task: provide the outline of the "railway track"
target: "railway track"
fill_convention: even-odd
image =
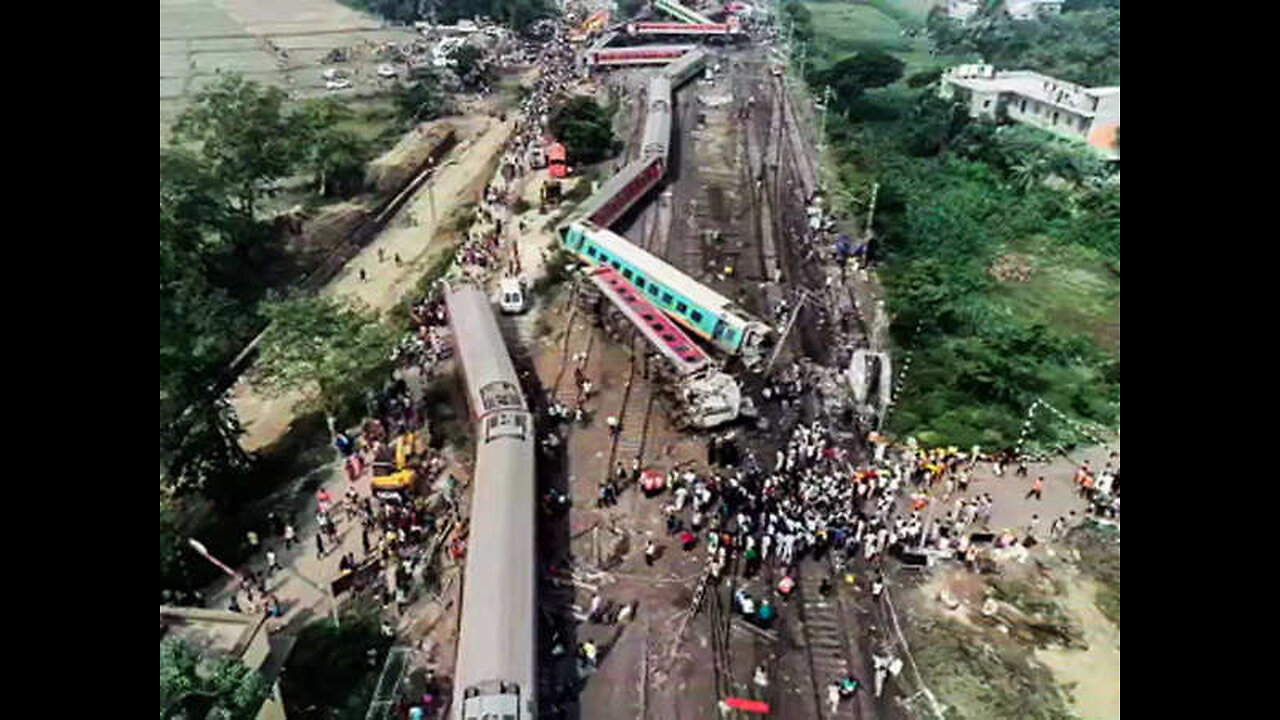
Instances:
[[[619,324],[626,328],[629,346],[630,361],[621,406],[617,416],[622,429],[612,442],[607,471],[612,471],[617,461],[622,460],[626,465],[632,458],[638,458],[644,466],[644,456],[655,399],[653,389],[646,371],[648,347],[645,340],[633,329],[628,321],[622,319]],[[643,210],[636,223],[641,231],[641,237],[636,244],[652,253],[658,233],[659,216],[657,203],[650,203]]]
[[[569,314],[561,347],[561,361],[552,392],[555,399],[562,404],[572,407],[577,400],[578,388],[572,377],[565,384],[565,376],[570,375],[569,368],[580,363],[584,366],[589,359],[594,344],[595,334],[592,322],[587,313],[579,307],[579,295],[582,291],[582,286],[578,285],[572,288],[566,301],[569,306]],[[575,333],[575,323],[582,323],[582,329]]]
[[[856,712],[853,702],[842,700],[834,714],[826,700],[826,688],[830,683],[850,674],[851,666],[848,656],[849,639],[836,597],[823,598],[819,592],[820,578],[825,571],[809,563],[800,573],[797,590],[804,639],[818,706],[821,717],[828,720],[847,719],[861,720],[860,714]]]

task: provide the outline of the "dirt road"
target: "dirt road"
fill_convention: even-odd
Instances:
[[[459,144],[442,160],[434,178],[422,186],[390,222],[387,228],[355,257],[320,292],[327,296],[341,295],[355,298],[380,311],[388,311],[410,290],[435,254],[437,230],[450,220],[455,207],[478,198],[490,176],[493,164],[514,126],[514,118],[502,123],[489,117],[471,116],[454,120],[460,139]],[[295,418],[293,407],[304,395],[294,392],[271,398],[255,391],[246,380],[252,369],[232,389],[231,400],[246,431],[240,442],[248,452],[259,449],[281,438]],[[399,266],[393,261],[397,253],[403,260]],[[360,280],[360,269],[366,270],[366,280]],[[384,253],[384,261],[378,262],[379,249]]]

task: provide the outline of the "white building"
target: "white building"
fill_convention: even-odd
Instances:
[[[1061,13],[1063,0],[1005,0],[1006,12],[1013,18],[1017,20],[1032,20],[1042,16]]]
[[[997,120],[1005,119],[1035,126],[1061,136],[1086,142],[1108,158],[1119,159],[1119,153],[1115,146],[1115,136],[1120,124],[1120,87],[1088,88],[1029,71],[996,72],[992,65],[962,65],[947,70],[943,75],[939,91],[941,97],[964,103],[971,116]]]

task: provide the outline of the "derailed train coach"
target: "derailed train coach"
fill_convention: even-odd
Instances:
[[[445,301],[476,433],[476,453],[465,574],[451,716],[459,720],[527,720],[537,715],[535,532],[534,422],[486,294],[472,286],[446,288]]]
[[[561,241],[564,247],[588,265],[612,267],[640,292],[645,293],[651,303],[684,327],[729,354],[741,356],[749,364],[764,354],[771,329],[767,325],[752,317],[746,310],[667,263],[612,232],[584,219],[570,223],[561,230]]]

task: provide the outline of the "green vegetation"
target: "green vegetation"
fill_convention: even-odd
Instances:
[[[185,539],[197,535],[222,560],[236,565],[246,554],[241,512],[280,478],[310,462],[293,443],[313,439],[311,419],[301,419],[291,440],[264,454],[246,454],[238,444],[242,429],[232,407],[219,392],[228,364],[268,321],[259,306],[271,291],[287,287],[304,271],[285,248],[284,220],[268,217],[283,184],[300,176],[309,187],[302,205],[316,204],[325,196],[348,196],[362,191],[365,164],[378,140],[394,130],[388,105],[359,112],[329,98],[288,104],[281,92],[230,74],[201,92],[175,124],[175,143],[160,150],[160,586],[163,591],[187,592],[203,587],[219,573],[211,564],[192,557]],[[342,368],[318,366],[337,373]]]
[[[1119,412],[1119,189],[1111,168],[1086,147],[1022,126],[999,127],[970,120],[961,108],[936,98],[936,82],[944,59],[929,55],[926,40],[902,35],[903,26],[877,7],[830,3],[789,4],[785,10],[797,20],[797,34],[813,31],[818,60],[807,79],[816,95],[827,82],[839,88],[827,126],[840,184],[834,194],[866,198],[872,181],[881,183],[876,218],[876,249],[893,319],[891,334],[900,351],[912,352],[912,367],[888,422],[895,434],[914,435],[924,443],[1008,447],[1016,443],[1027,408],[1037,397],[1080,419],[1112,427]],[[1064,422],[1041,422],[1033,430],[1031,446],[1049,447],[1082,441]],[[1045,35],[1042,57],[1069,57],[1075,38]],[[907,82],[894,82],[902,73],[886,56],[904,60]],[[931,58],[927,65],[911,60],[916,54]],[[971,50],[958,44],[945,50],[963,53]],[[856,54],[831,57],[832,49]],[[879,90],[869,80],[891,83]]]
[[[943,56],[931,54],[929,43],[923,30],[923,16],[905,3],[877,0],[868,4],[840,2],[826,2],[792,3],[805,11],[799,15],[807,16],[808,21],[797,25],[795,38],[805,41],[806,67],[819,71],[828,67],[849,54],[871,50],[887,51],[904,62],[906,73],[915,73],[964,61],[964,55]]]
[[[976,54],[1000,69],[1034,70],[1060,79],[1091,86],[1111,86],[1120,84],[1120,10],[1116,1],[1113,7],[1106,6],[1049,16],[1033,22],[1023,22],[999,15],[963,25],[946,17],[944,9],[938,8],[929,16],[928,29],[940,52]]]
[[[340,630],[327,620],[318,621],[307,626],[299,633],[281,677],[281,691],[290,717],[302,720],[364,720],[380,674],[393,640],[381,634],[377,617],[372,613],[343,613]]]
[[[408,86],[397,82],[394,94],[395,102],[400,119],[407,123],[415,123],[433,119],[444,111],[446,104],[438,76],[430,68],[416,68],[411,73]]]
[[[567,158],[572,163],[581,165],[594,163],[605,159],[618,151],[622,143],[612,135],[612,113],[589,96],[575,96],[555,109],[550,119],[549,126],[551,133],[565,145]]]
[[[250,720],[254,718],[270,690],[257,672],[247,668],[238,660],[214,657],[202,658],[195,648],[177,637],[164,637],[160,643],[160,713],[162,720],[204,720],[210,716],[229,720]]]
[[[278,88],[260,85],[233,74],[202,90],[196,97],[194,104],[178,118],[173,131],[178,142],[198,146],[214,177],[224,185],[238,203],[238,209],[249,217],[253,216],[254,203],[264,182],[286,176],[299,152],[299,141],[283,111],[287,95]]]
[[[211,478],[235,479],[251,468],[250,458],[240,451],[236,438],[241,433],[233,413],[225,403],[211,402],[213,383],[234,354],[263,326],[256,306],[269,290],[297,274],[285,257],[278,232],[256,214],[263,198],[282,180],[299,171],[313,174],[318,193],[345,195],[361,190],[364,163],[372,152],[371,144],[343,124],[355,121],[352,111],[331,99],[317,100],[286,108],[282,92],[230,74],[201,92],[174,125],[177,144],[160,150],[160,402],[161,473],[167,487],[184,492],[204,489]]]
[[[492,84],[497,78],[497,73],[492,64],[486,61],[484,51],[474,45],[464,45],[455,49],[451,55],[456,64],[454,69],[459,79],[465,87],[472,89],[483,87]]]
[[[444,24],[451,24],[461,20],[470,20],[475,17],[487,17],[522,31],[537,20],[554,14],[553,5],[547,0],[447,0],[426,4],[416,0],[339,0],[348,6],[373,13],[394,22],[407,23],[420,20],[431,20]]]
[[[312,296],[265,303],[261,313],[270,324],[260,343],[257,367],[262,387],[272,393],[318,389],[316,398],[303,401],[312,409],[319,409],[346,422],[357,418],[343,415],[347,412],[360,412],[365,392],[380,388],[392,369],[391,353],[398,338],[397,328],[379,321],[378,314],[350,300],[341,301],[327,296]]]
[[[830,86],[833,92],[833,103],[837,109],[848,110],[868,89],[882,87],[898,81],[903,75],[904,63],[886,52],[872,49],[860,52],[855,55],[844,58],[825,70],[817,71],[810,75],[809,82],[815,86]]]
[[[370,143],[352,130],[338,127],[340,123],[354,120],[355,114],[351,108],[332,98],[326,98],[306,102],[294,118],[301,148],[301,166],[314,174],[318,193],[322,196],[334,194],[344,197],[352,195],[363,188],[365,163],[372,155]]]

